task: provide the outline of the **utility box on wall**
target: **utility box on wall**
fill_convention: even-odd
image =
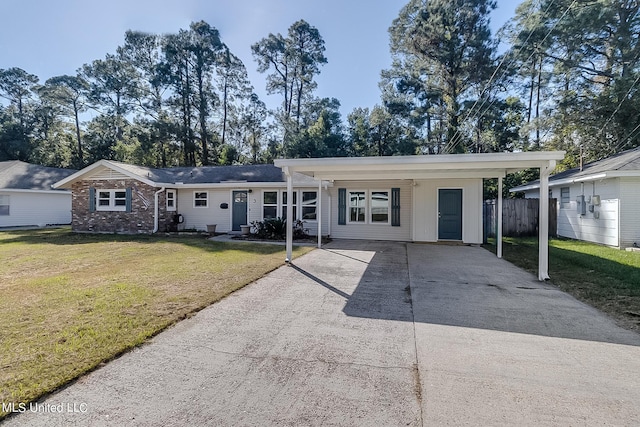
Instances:
[[[579,195],[576,200],[577,204],[577,213],[580,215],[586,215],[586,209],[585,196],[583,195]]]

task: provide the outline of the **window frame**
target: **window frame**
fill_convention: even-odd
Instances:
[[[372,225],[391,225],[391,189],[370,189],[368,195],[367,200],[369,204],[368,223]],[[386,209],[387,221],[373,221],[373,193],[387,193],[387,204]]]
[[[568,209],[570,208],[571,200],[571,190],[570,186],[566,186],[568,187],[561,187],[560,190],[560,209]],[[565,198],[563,192],[563,190],[567,190],[566,199]]]
[[[0,216],[10,216],[11,212],[10,205],[11,207],[11,200],[10,195],[6,194],[2,194],[1,196],[0,194]],[[6,203],[2,201],[6,199]],[[6,206],[6,209],[2,209],[5,208]]]
[[[166,210],[169,211],[173,212],[177,210],[177,191],[174,189],[170,189],[166,190]],[[173,206],[170,206],[170,202],[173,202]],[[171,193],[172,197],[168,197]]]
[[[99,188],[95,188],[95,210],[105,212],[127,212],[127,189]],[[106,198],[100,196],[105,193],[108,193],[110,197]],[[116,197],[116,193],[123,193],[125,196]],[[101,201],[106,201],[108,204],[101,204]],[[123,203],[125,204],[118,204],[118,202]]]
[[[280,193],[277,189],[273,190],[268,190],[266,189],[262,191],[262,196],[261,200],[262,204],[261,210],[262,214],[262,220],[268,219],[265,216],[265,207],[271,208],[275,207],[275,216],[272,218],[278,218],[278,214],[280,211],[280,198],[279,193]],[[265,203],[265,195],[268,193],[276,193],[276,199],[275,204],[271,203]]]
[[[286,219],[286,213],[287,205],[285,201],[287,194],[287,190],[280,191],[281,195],[280,214],[280,218]],[[298,197],[298,190],[292,190],[293,200],[293,205],[292,203],[294,221],[298,220],[298,214],[297,210],[299,198]]]
[[[207,209],[209,206],[208,202],[209,200],[209,191],[195,190],[193,193],[193,205],[194,209]],[[204,200],[204,204],[198,204],[198,202],[203,202]],[[197,195],[202,195],[202,194],[206,195],[203,197]]]
[[[369,191],[361,189],[347,189],[346,192],[346,211],[346,224],[358,224],[362,225],[364,224],[368,224],[368,211],[369,213],[368,205]],[[364,209],[363,221],[351,221],[351,208],[352,210],[351,201],[351,194],[355,193],[363,193],[364,206],[360,207],[356,206],[355,209]]]
[[[300,208],[301,206],[300,212],[302,221],[313,222],[317,222],[318,218],[318,196],[319,198],[318,190],[300,190],[301,195],[300,198]],[[315,193],[315,198],[313,204],[305,204],[304,199],[304,193]],[[304,218],[304,208],[314,208],[314,219],[308,219]]]

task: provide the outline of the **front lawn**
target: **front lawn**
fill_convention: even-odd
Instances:
[[[285,255],[283,246],[243,243],[234,244],[213,242],[199,236],[177,237],[99,235],[74,234],[65,229],[10,232],[0,232],[0,380],[0,402],[7,404],[31,401],[143,342],[171,324],[207,306],[283,264]],[[294,248],[295,255],[306,253],[311,248]]]
[[[607,313],[617,320],[620,325],[633,330],[640,331],[640,252],[629,252],[586,242],[566,239],[549,239],[549,273],[552,283],[577,298]],[[537,274],[538,256],[538,238],[504,238],[503,255],[505,259],[520,267]],[[496,247],[491,246],[491,251]]]

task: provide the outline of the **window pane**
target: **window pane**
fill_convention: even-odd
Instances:
[[[98,205],[101,206],[109,206],[110,204],[110,200],[108,199],[100,199]]]
[[[385,191],[386,192],[371,192],[371,222],[380,222],[387,223],[389,220],[389,193]]]
[[[198,192],[196,193],[195,194],[195,198],[198,199],[207,199],[207,193],[205,192]]]
[[[297,218],[297,206],[293,206],[293,214],[294,222]],[[285,208],[283,208],[282,211],[282,219],[286,219],[287,217],[287,212]]]
[[[205,200],[195,200],[195,206],[202,207],[206,207],[207,205],[207,201]]]
[[[307,207],[303,206],[302,209],[302,219],[305,220],[315,220],[316,218],[316,207]]]
[[[263,193],[263,203],[266,205],[276,205],[277,203],[277,192],[273,191],[275,192],[267,192]]]
[[[294,191],[292,194],[293,194],[293,204],[296,205],[297,203],[297,192]],[[287,192],[283,192],[283,205],[286,205],[287,203]]]
[[[265,206],[263,209],[263,218],[266,219],[271,219],[276,218],[277,214],[277,207],[275,206]]]
[[[315,205],[317,201],[317,192],[313,191],[315,192],[303,192],[302,195],[302,204],[305,205]]]
[[[100,191],[98,197],[101,199],[109,199],[110,197],[110,192],[106,191]]]
[[[0,205],[0,215],[4,216],[9,215],[10,211],[9,210],[9,205]]]
[[[115,198],[118,199],[126,199],[126,192],[124,191],[116,191],[115,194]]]
[[[173,193],[175,192],[167,192],[167,199],[174,199],[175,194]]]

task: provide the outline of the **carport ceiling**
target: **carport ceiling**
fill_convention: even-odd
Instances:
[[[275,159],[275,165],[282,168],[288,168],[289,172],[296,172],[308,175],[320,180],[369,180],[406,179],[463,178],[493,178],[502,177],[506,174],[530,168],[555,167],[555,162],[564,158],[564,152],[558,151],[546,152],[500,153],[434,155],[343,158],[285,159]]]

